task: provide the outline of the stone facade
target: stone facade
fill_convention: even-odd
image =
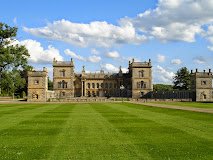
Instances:
[[[27,101],[30,102],[46,102],[47,98],[48,82],[48,75],[47,70],[44,66],[43,71],[32,71],[28,72],[28,97]]]
[[[72,58],[71,61],[58,61],[54,59],[53,64],[53,89],[55,92],[56,97],[61,98],[84,97],[125,97],[140,98],[145,94],[153,90],[152,79],[152,69],[151,60],[148,62],[134,62],[136,61],[129,62],[129,70],[127,73],[123,73],[120,66],[119,73],[106,73],[102,70],[98,73],[86,73],[84,65],[81,73],[74,73],[74,63]]]
[[[190,74],[191,78],[191,90],[193,97],[192,95],[192,100],[195,101],[213,101],[213,96],[212,91],[213,93],[212,84],[212,77],[213,79],[212,73],[210,68],[208,73],[204,70],[203,72],[198,72],[198,70],[197,68],[195,73],[194,74],[192,69]]]

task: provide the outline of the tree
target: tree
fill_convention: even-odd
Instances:
[[[156,91],[160,91],[164,92],[167,91],[173,91],[174,90],[172,85],[156,84],[153,84],[153,90]]]
[[[182,67],[182,68],[178,70],[174,78],[174,82],[173,80],[174,85],[174,89],[183,90],[188,90],[190,87],[190,74],[186,67]]]
[[[53,83],[48,77],[48,90],[53,90]]]
[[[27,70],[30,68],[28,64],[27,58],[30,56],[27,49],[26,50],[25,46],[21,46],[17,44],[15,45],[11,45],[14,41],[13,37],[14,38],[16,37],[18,28],[14,27],[11,27],[6,24],[0,22],[0,93],[1,95],[1,90],[9,94],[13,93],[18,89],[23,88],[27,81],[23,79],[20,74],[22,71]]]

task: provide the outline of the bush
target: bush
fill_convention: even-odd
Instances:
[[[23,90],[22,93],[22,98],[26,97],[26,94]]]

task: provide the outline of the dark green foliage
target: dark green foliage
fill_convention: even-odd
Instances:
[[[129,159],[152,159],[156,160],[173,159],[212,159],[213,153],[213,118],[212,114],[202,113],[187,111],[159,108],[147,106],[128,103],[108,103],[56,104],[0,104],[0,159],[19,159],[23,160],[36,159]]]
[[[173,91],[174,90],[172,85],[156,84],[153,84],[153,91],[164,91],[162,92],[167,91]]]
[[[49,78],[48,81],[48,90],[53,90],[53,83]]]
[[[188,90],[190,87],[190,74],[186,67],[182,67],[182,68],[178,70],[174,78],[174,82],[173,80],[174,85],[174,89],[183,90]]]
[[[15,92],[17,92],[21,93],[23,90],[26,91],[26,79],[27,81],[26,75],[27,71],[31,68],[28,64],[27,58],[30,56],[27,49],[23,46],[17,45],[11,45],[14,41],[13,37],[14,38],[16,37],[17,29],[16,27],[11,27],[6,24],[2,23],[0,23],[0,78],[0,89],[1,89],[3,93],[11,94]],[[22,74],[25,73],[25,75]]]

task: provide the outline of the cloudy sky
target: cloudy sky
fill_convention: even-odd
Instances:
[[[44,66],[48,68],[49,76],[52,77],[52,62],[54,57],[59,61],[69,61],[73,56],[75,65],[75,72],[81,72],[83,64],[88,72],[96,72],[103,68],[107,72],[117,72],[119,67],[122,66],[123,73],[127,71],[128,61],[134,58],[138,61],[148,61],[151,57],[153,66],[153,79],[154,83],[172,84],[172,78],[178,69],[185,66],[190,70],[197,68],[200,70],[213,68],[213,0],[115,0],[109,0],[105,1],[95,0],[64,0],[60,1],[52,0],[39,0],[33,1],[17,0],[1,1],[1,10],[0,21],[19,28],[16,43],[26,46],[31,56],[28,62],[38,70]]]

